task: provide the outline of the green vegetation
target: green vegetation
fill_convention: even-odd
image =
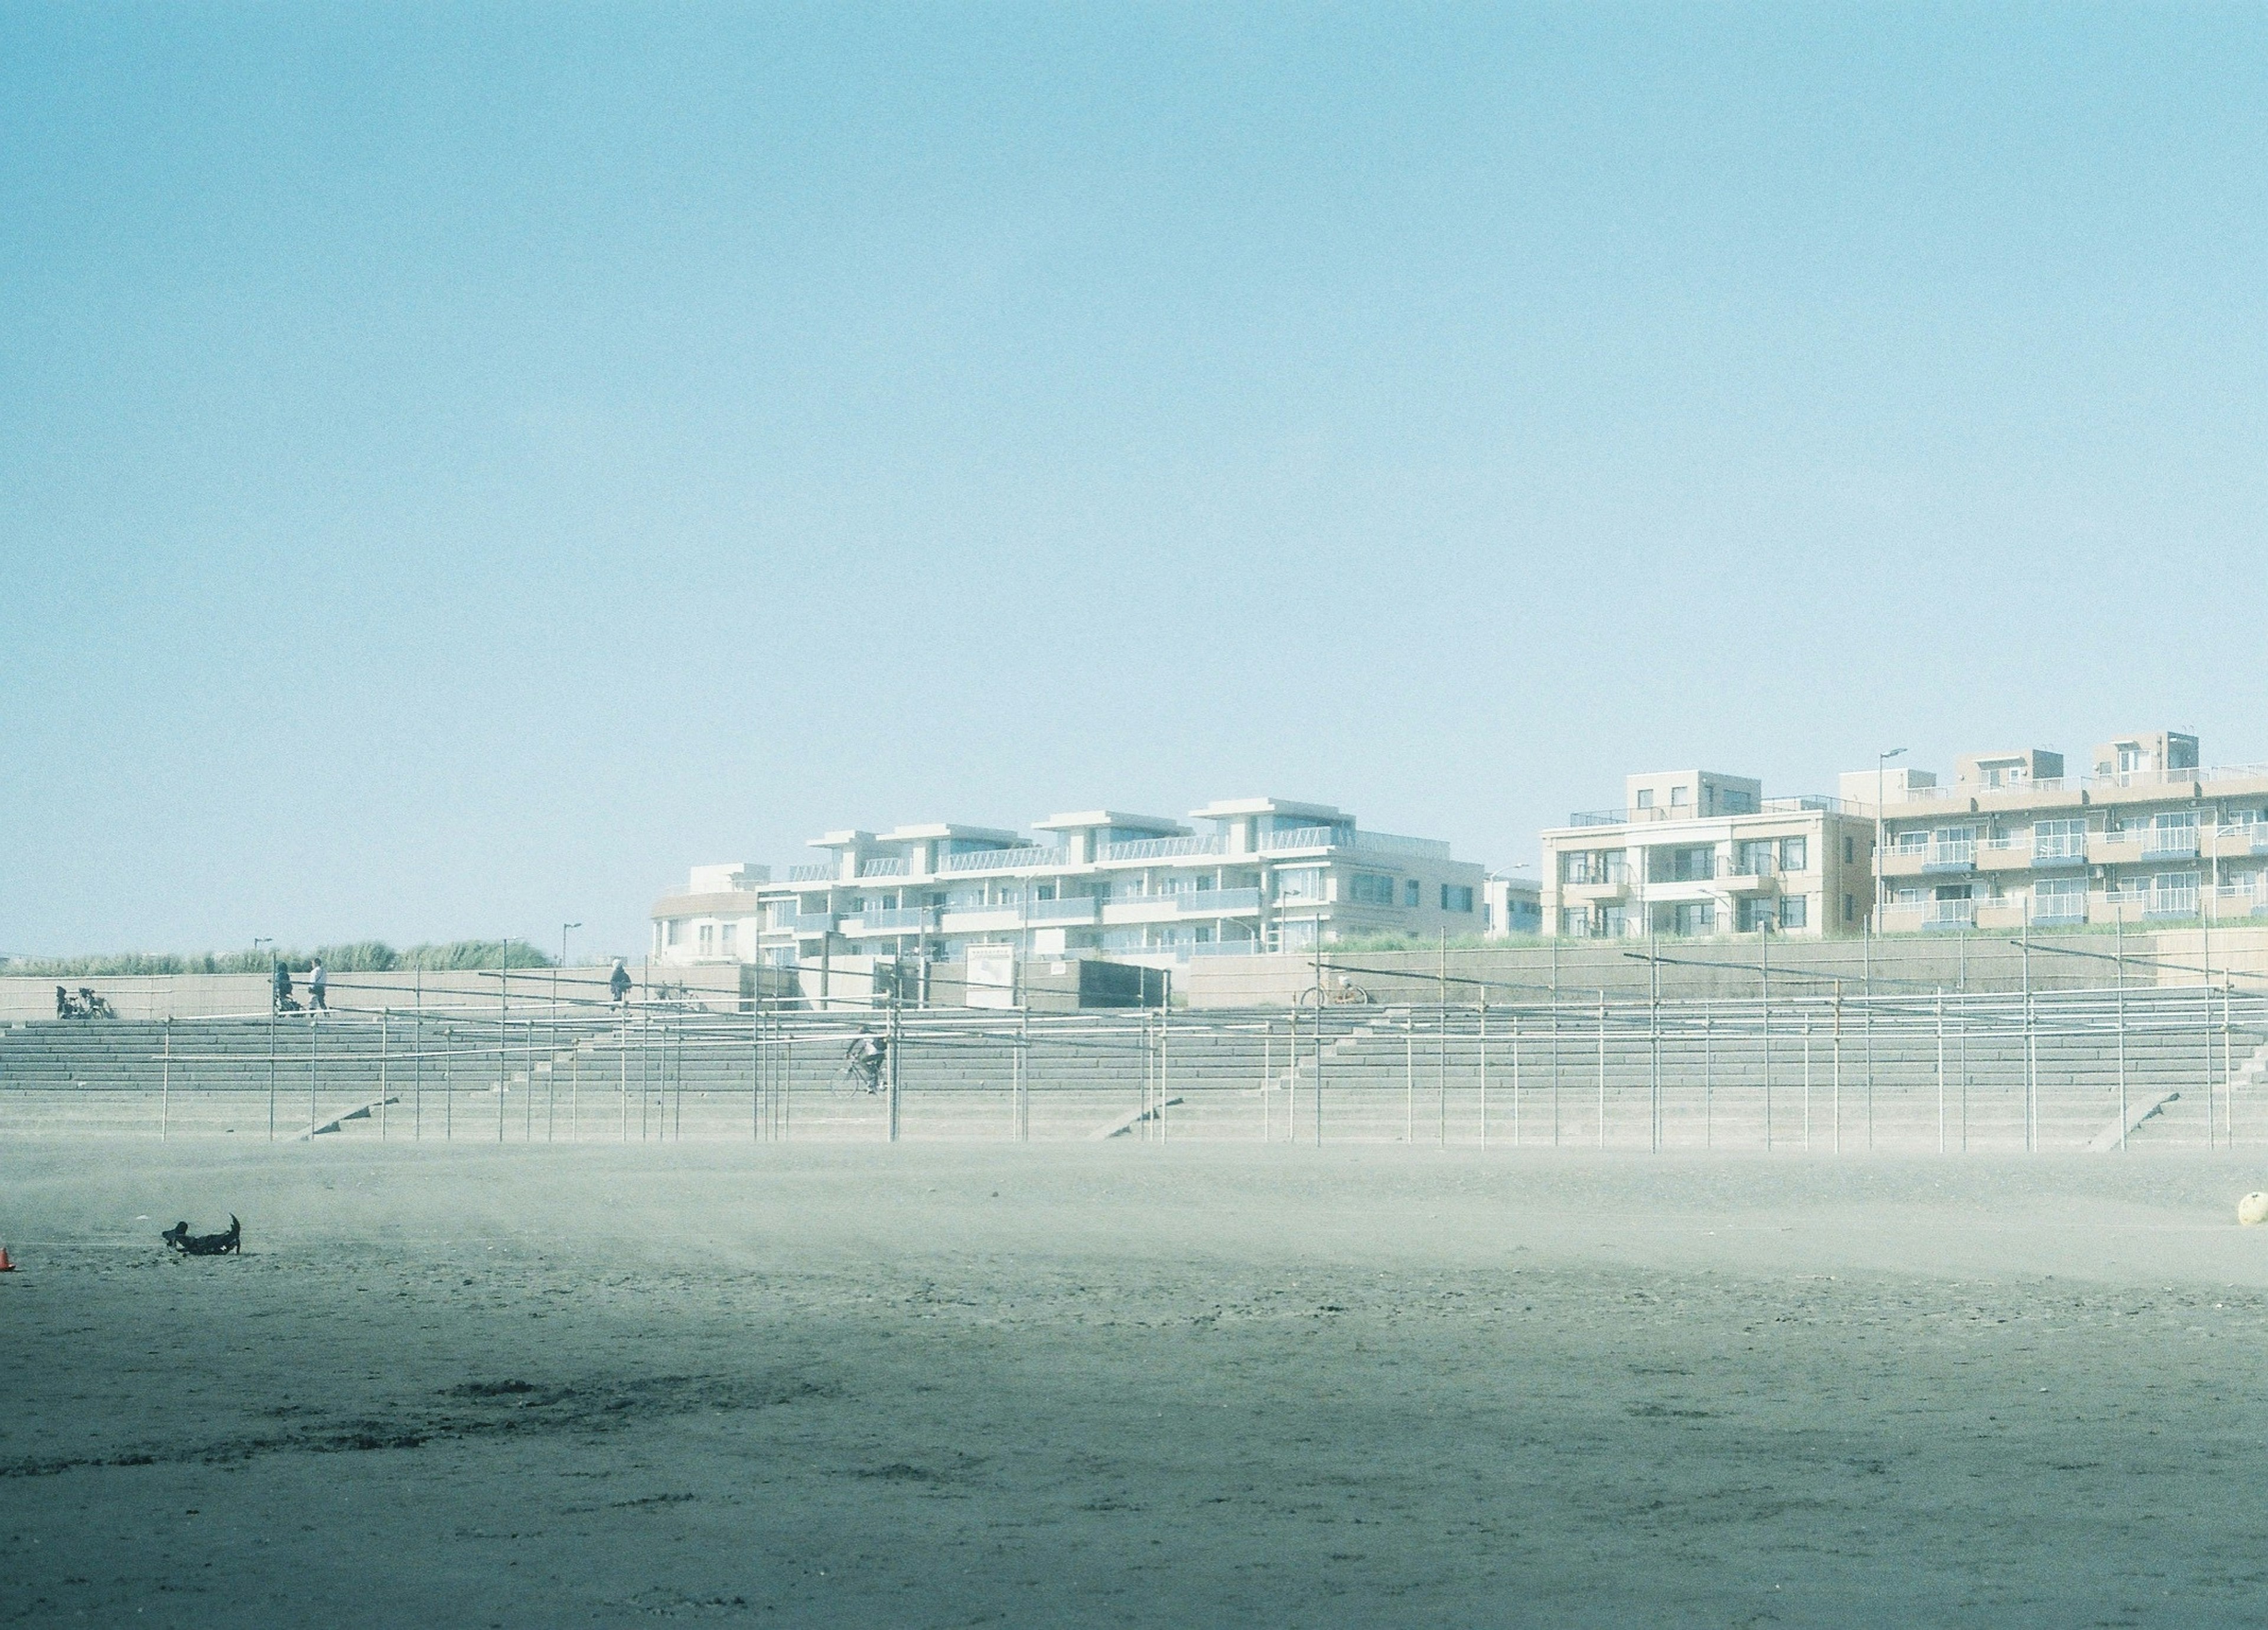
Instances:
[[[1541,935],[1523,933],[1495,938],[1471,934],[1450,937],[1445,941],[1440,937],[1387,933],[1349,937],[1326,942],[1323,948],[1326,962],[1341,954],[1392,952],[1409,953],[1437,951],[1444,948],[1452,951],[1493,950],[1523,948],[1548,943]],[[1293,954],[1312,955],[1312,950]]]
[[[399,950],[382,942],[369,940],[317,947],[312,953],[293,949],[195,954],[122,953],[55,958],[25,957],[0,959],[0,973],[56,978],[196,974],[269,974],[275,960],[295,971],[304,970],[319,956],[331,973],[492,969],[504,965],[504,946],[497,940],[472,940],[438,944],[423,944]],[[509,942],[509,966],[515,968],[549,968],[555,961],[524,941]]]

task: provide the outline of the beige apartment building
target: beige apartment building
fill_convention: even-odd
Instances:
[[[1963,756],[1947,785],[1927,772],[1904,771],[1886,778],[1881,800],[1881,929],[1887,932],[2214,920],[2268,915],[2268,766],[2201,767],[2196,736],[2160,731],[2116,739],[2093,749],[2084,773],[2068,774],[2062,754],[2042,749]],[[1841,778],[1845,803],[1872,809],[1878,771],[1862,771]]]
[[[1567,825],[1543,833],[1543,912],[1545,932],[1578,938],[1751,933],[1762,930],[1807,937],[1862,933],[1867,927],[1874,895],[1871,819],[1824,795],[1764,798],[1759,779],[1687,770],[1630,776],[1621,808],[1574,814]]]

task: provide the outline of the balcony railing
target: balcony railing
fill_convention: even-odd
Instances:
[[[978,873],[1064,864],[1064,851],[1058,847],[1041,845],[1020,845],[996,850],[982,850],[947,854],[940,858],[937,867],[940,874]]]
[[[1257,911],[1261,904],[1261,891],[1256,888],[1187,891],[1175,896],[1177,907],[1183,914],[1224,914]]]
[[[2087,859],[2085,834],[2058,834],[2044,837],[2035,836],[2032,845],[2032,865],[2036,866],[2067,865],[2084,865]]]
[[[2198,828],[2193,822],[2177,825],[2153,826],[2144,830],[2142,840],[2142,857],[2145,860],[2194,858],[2198,852]]]
[[[838,875],[838,867],[833,864],[820,863],[792,866],[788,870],[787,881],[793,882],[830,881]]]
[[[780,920],[782,927],[799,934],[818,934],[831,932],[836,919],[832,912],[798,913],[784,913]]]
[[[2031,903],[2029,920],[2034,925],[2058,925],[2085,922],[2088,916],[2088,898],[2083,890],[2052,894],[2034,894]]]
[[[1451,845],[1445,841],[1359,829],[1352,836],[1352,847],[1375,852],[1398,854],[1418,858],[1446,860],[1451,858]]]
[[[907,858],[879,858],[865,859],[859,865],[858,874],[859,878],[880,877],[902,877],[909,874],[910,864]]]
[[[1971,869],[1975,865],[1976,845],[1973,841],[1932,842],[1924,854],[1923,868],[1926,872]]]
[[[1926,930],[1964,930],[1974,926],[1976,901],[1970,900],[1935,901],[1924,904],[1923,926]]]
[[[1030,901],[1026,907],[1026,921],[1035,924],[1089,923],[1095,919],[1097,903],[1093,897],[1079,896]]]
[[[925,908],[902,908],[885,911],[871,911],[844,923],[843,931],[850,934],[907,933],[928,932],[934,921],[933,912]]]
[[[1227,853],[1226,840],[1219,835],[1188,835],[1102,845],[1096,859],[1102,861],[1148,860]]]

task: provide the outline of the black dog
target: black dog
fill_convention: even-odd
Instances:
[[[161,1237],[170,1249],[188,1256],[210,1256],[232,1253],[241,1254],[241,1226],[232,1213],[230,1228],[224,1232],[194,1236],[188,1233],[188,1225],[185,1220],[178,1222],[173,1228],[161,1232]]]

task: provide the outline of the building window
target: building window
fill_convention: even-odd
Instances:
[[[1418,880],[1412,878],[1404,881],[1403,890],[1403,904],[1407,908],[1415,909],[1421,905],[1422,897],[1421,884]]]
[[[1779,866],[1783,872],[1802,872],[1808,869],[1808,841],[1804,837],[1797,836],[1781,839],[1779,846]]]
[[[1743,898],[1736,904],[1736,929],[1742,933],[1774,928],[1779,925],[1772,901]]]
[[[1847,923],[1855,922],[1855,896],[1848,892],[1842,896],[1843,920]],[[1845,838],[1846,847],[1850,840]]]
[[[664,941],[666,945],[673,947],[679,943],[681,924],[678,919],[668,919],[665,926]]]
[[[1855,865],[1855,854],[1854,839],[1847,835],[1843,837],[1843,855],[1844,864],[1847,866]]]
[[[1637,794],[1636,807],[1644,809],[1654,808],[1654,794],[1652,788],[1645,788],[1638,791]]]
[[[1277,874],[1277,899],[1280,902],[1315,902],[1324,898],[1323,874],[1320,868],[1281,869]]]
[[[1682,786],[1671,788],[1670,804],[1673,808],[1684,807],[1688,802],[1688,789]]]
[[[1587,907],[1568,907],[1559,910],[1559,932],[1563,937],[1580,938],[1591,937],[1592,916]]]
[[[1474,911],[1475,891],[1471,887],[1445,884],[1440,885],[1440,909],[1445,911],[1469,913]]]
[[[1655,881],[1690,881],[1708,880],[1715,875],[1715,851],[1712,845],[1655,849],[1648,852],[1648,880]]]
[[[1350,876],[1349,897],[1351,903],[1359,905],[1393,906],[1395,899],[1395,879],[1383,874],[1357,872]]]
[[[1926,852],[1929,840],[1929,831],[1919,829],[1897,832],[1895,837],[1895,851],[1901,855],[1919,855]]]
[[[736,950],[738,933],[738,923],[726,923],[721,926],[719,937],[722,948],[728,953]]]
[[[1658,921],[1672,933],[1687,936],[1713,933],[1715,930],[1714,902],[1680,902],[1668,908]]]
[[[1796,895],[1784,896],[1780,903],[1780,926],[1784,929],[1803,928],[1808,926],[1808,896]]]
[[[698,926],[698,944],[700,954],[706,955],[713,953],[715,931],[713,925],[704,922]]]

